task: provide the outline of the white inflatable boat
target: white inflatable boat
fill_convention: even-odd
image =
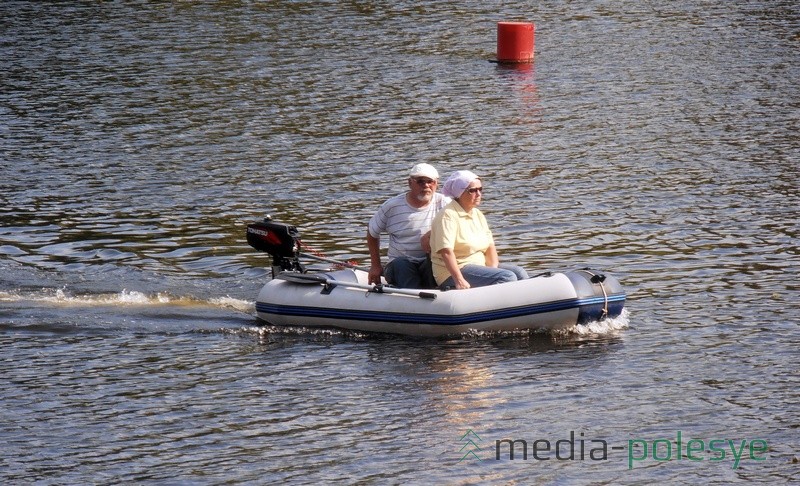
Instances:
[[[297,230],[292,226],[266,220],[248,226],[248,242],[256,249],[270,253],[273,257],[273,279],[262,288],[256,302],[257,317],[270,324],[280,326],[322,327],[419,336],[438,336],[475,331],[508,331],[532,329],[567,329],[576,325],[620,316],[626,296],[618,281],[612,276],[590,269],[544,273],[525,280],[464,290],[404,289],[368,284],[366,271],[351,268],[321,273],[307,273],[299,262],[300,246]]]

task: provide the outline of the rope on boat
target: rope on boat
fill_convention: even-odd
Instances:
[[[587,269],[582,269],[578,270],[586,273],[591,276],[590,282],[599,284],[604,296],[604,301],[603,312],[601,318],[602,319],[608,316],[608,295],[603,283],[605,279],[605,276],[601,274],[596,274],[592,272]]]
[[[334,269],[353,268],[364,269],[357,263],[359,262],[353,260],[344,262],[332,259],[326,256],[323,252],[313,249],[298,239],[297,242],[301,248],[305,249],[309,253],[301,255],[314,259],[334,264]]]

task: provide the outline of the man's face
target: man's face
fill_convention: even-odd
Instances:
[[[409,177],[409,186],[412,197],[420,201],[430,201],[435,193],[438,184],[438,180],[422,176]]]

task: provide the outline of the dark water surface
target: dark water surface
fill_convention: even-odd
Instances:
[[[0,341],[0,479],[10,484],[169,483],[557,484],[673,482],[727,484],[742,481],[781,483],[800,479],[798,405],[800,144],[800,9],[794,1],[662,2],[613,0],[581,2],[260,2],[92,3],[4,2],[0,7]],[[254,297],[268,277],[269,260],[245,245],[244,225],[267,214],[300,227],[304,241],[329,256],[366,261],[365,224],[380,202],[401,190],[406,172],[416,162],[431,162],[444,174],[467,167],[484,176],[485,209],[503,256],[536,271],[590,265],[614,273],[630,293],[625,317],[559,334],[472,335],[436,340],[260,327],[254,316]],[[536,22],[536,64],[515,68],[494,64],[496,21],[529,20]],[[496,440],[516,441],[513,462],[506,442],[496,460]]]

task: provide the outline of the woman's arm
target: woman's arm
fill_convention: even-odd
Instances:
[[[499,259],[494,242],[492,242],[485,252],[485,259],[487,267],[492,267],[497,268],[499,265]]]
[[[470,289],[470,284],[464,279],[459,267],[453,250],[449,248],[443,248],[437,253],[441,256],[445,266],[452,277],[454,281],[456,289]]]

